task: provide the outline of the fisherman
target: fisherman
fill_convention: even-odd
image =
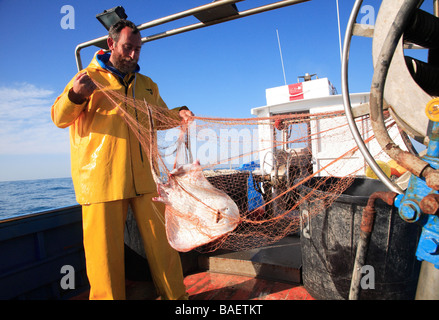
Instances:
[[[129,204],[132,209],[137,222],[155,285],[162,299],[188,299],[183,280],[182,268],[179,253],[171,248],[167,241],[163,218],[165,206],[151,201],[157,195],[148,158],[142,149],[135,135],[120,115],[120,109],[100,90],[96,90],[96,83],[113,92],[120,93],[127,99],[145,100],[148,104],[159,107],[176,119],[188,121],[193,114],[185,107],[169,110],[160,95],[157,85],[149,78],[139,73],[138,61],[142,45],[140,32],[132,22],[127,20],[121,20],[110,28],[108,40],[109,53],[98,52],[88,67],[79,73],[69,82],[64,91],[56,100],[51,110],[52,119],[56,126],[63,128],[70,127],[71,157],[72,176],[77,200],[82,206],[84,243],[87,273],[90,285],[90,299],[125,299],[124,228]]]

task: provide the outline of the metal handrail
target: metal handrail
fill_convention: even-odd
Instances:
[[[217,20],[206,22],[202,22],[163,32],[142,38],[142,43],[153,41],[174,35],[198,29],[241,18],[260,13],[308,1],[311,0],[283,0],[281,1],[269,4],[239,12],[235,15]],[[139,30],[142,30],[160,25],[199,13],[217,7],[244,1],[246,0],[221,0],[184,11],[161,18],[142,24],[138,26]],[[79,44],[75,49],[75,55],[78,71],[82,70],[83,68],[80,51],[84,48],[99,44],[107,40],[108,35]]]
[[[342,80],[342,93],[345,112],[349,127],[360,151],[373,171],[377,176],[390,190],[402,195],[403,191],[399,186],[392,182],[379,166],[376,162],[366,146],[356,125],[353,115],[349,96],[348,81],[348,65],[350,46],[353,29],[355,22],[357,16],[362,4],[363,0],[356,0],[350,16],[346,30],[343,49],[342,62],[342,72],[341,76]]]

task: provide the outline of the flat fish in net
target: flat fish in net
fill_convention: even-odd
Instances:
[[[152,199],[166,204],[166,210],[165,214],[167,238],[171,246],[178,251],[185,252],[213,241],[234,230],[239,222],[239,209],[233,200],[224,192],[214,187],[205,177],[198,160],[191,164],[186,164],[179,167],[170,172],[167,184],[160,183],[159,179],[155,176],[159,197]]]

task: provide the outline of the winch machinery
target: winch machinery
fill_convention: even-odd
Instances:
[[[393,199],[393,205],[398,208],[399,216],[408,223],[418,223],[422,228],[416,252],[417,259],[422,261],[422,265],[416,295],[416,299],[439,299],[439,98],[439,35],[438,0],[433,1],[433,14],[420,9],[424,1],[414,0],[382,0],[374,28],[372,52],[374,67],[374,72],[371,85],[369,108],[373,131],[382,149],[400,165],[406,168],[411,174],[408,185],[402,187],[389,179],[370,155],[355,126],[349,100],[348,77],[348,61],[351,39],[358,27],[356,20],[363,1],[357,0],[352,10],[345,37],[342,64],[342,86],[345,109],[351,131],[364,157],[375,173],[390,190],[398,195]],[[420,153],[402,150],[390,137],[384,124],[384,109],[387,109],[400,128],[412,139],[425,145],[427,149]],[[413,47],[428,51],[428,61],[422,61],[405,55],[406,49]]]

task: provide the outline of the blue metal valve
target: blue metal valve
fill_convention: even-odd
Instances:
[[[427,261],[433,264],[439,270],[439,217],[436,215],[426,214],[421,211],[420,204],[422,199],[429,194],[438,194],[438,191],[427,186],[425,179],[412,175],[409,181],[408,187],[404,195],[397,196],[394,203],[399,210],[399,214],[401,218],[408,222],[414,222],[419,223],[422,227],[422,232],[420,237],[416,254],[417,258],[422,261]],[[434,122],[427,153],[422,159],[426,162],[434,169],[439,169],[439,122]]]

